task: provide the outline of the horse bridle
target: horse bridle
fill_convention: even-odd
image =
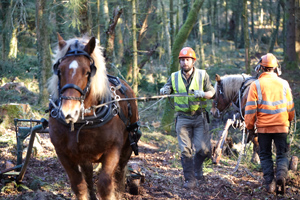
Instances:
[[[95,64],[94,66],[94,61],[86,51],[79,49],[78,44],[78,40],[76,40],[75,43],[75,49],[67,51],[67,52],[64,57],[60,58],[53,66],[53,71],[58,77],[58,89],[60,102],[62,99],[69,100],[77,100],[81,102],[83,104],[84,99],[86,98],[86,94],[87,94],[90,88],[91,77],[93,77],[95,75],[96,71],[97,70]],[[88,77],[87,85],[86,86],[83,90],[78,86],[74,84],[67,84],[65,85],[61,88],[60,84],[61,80],[60,71],[58,68],[62,61],[66,58],[72,56],[82,56],[82,55],[86,57],[90,60],[90,69],[91,71]],[[62,95],[64,91],[68,90],[66,89],[74,89],[78,91],[81,95],[80,97],[68,96],[64,96]]]
[[[222,95],[224,101],[225,97],[224,92],[223,85],[222,81],[221,81],[217,83],[217,91],[219,91],[219,95]],[[217,111],[218,116],[221,116],[223,113],[223,111],[221,113],[220,110],[216,107],[218,106],[217,95],[216,95],[213,101],[213,105]],[[228,110],[226,109],[230,107],[230,102],[225,108],[224,110]]]

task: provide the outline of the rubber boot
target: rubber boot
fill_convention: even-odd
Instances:
[[[193,159],[192,157],[188,157],[182,156],[181,159],[183,170],[184,174],[185,182],[183,186],[183,187],[187,189],[191,189],[195,188],[196,184],[196,181],[194,175],[194,170]]]
[[[195,178],[198,180],[202,180],[204,178],[203,175],[203,163],[206,157],[206,156],[201,155],[199,152],[195,154],[194,158],[194,162]]]
[[[280,176],[276,178],[276,193],[278,194],[282,194],[283,196],[286,192],[285,183],[286,185],[286,179],[282,176]]]

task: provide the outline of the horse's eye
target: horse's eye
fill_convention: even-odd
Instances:
[[[86,74],[86,77],[90,76],[91,72],[88,71]]]

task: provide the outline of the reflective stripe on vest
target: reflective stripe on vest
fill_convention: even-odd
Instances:
[[[280,113],[285,112],[287,111],[287,107],[276,109],[273,110],[260,108],[258,107],[269,106],[277,106],[283,104],[290,104],[293,102],[287,102],[286,95],[287,89],[287,85],[285,84],[283,84],[283,98],[282,100],[274,101],[267,101],[263,100],[261,88],[259,80],[256,80],[255,83],[258,97],[257,102],[252,102],[254,101],[247,102],[246,106],[250,105],[254,105],[254,103],[257,103],[257,109],[247,110],[245,114],[252,114],[256,112],[256,111],[259,112],[267,114],[276,114]]]
[[[194,71],[194,76],[191,82],[189,87],[189,91],[187,92],[185,85],[182,78],[181,71],[179,71],[172,73],[171,77],[173,90],[175,94],[187,95],[187,94],[191,95],[191,97],[174,97],[174,101],[175,111],[189,112],[198,110],[200,108],[206,108],[206,99],[204,98],[196,98],[192,97],[194,94],[191,93],[192,90],[199,90],[203,91],[203,85],[205,74],[205,70],[202,70],[196,69],[195,73]]]

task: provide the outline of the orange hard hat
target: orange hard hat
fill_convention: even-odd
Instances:
[[[179,54],[179,57],[177,58],[189,58],[187,57],[192,58],[195,60],[196,60],[196,55],[193,49],[189,47],[186,47],[182,48]]]
[[[261,57],[261,62],[260,64],[265,67],[278,67],[278,62],[275,56],[271,53],[267,53],[267,54]]]

